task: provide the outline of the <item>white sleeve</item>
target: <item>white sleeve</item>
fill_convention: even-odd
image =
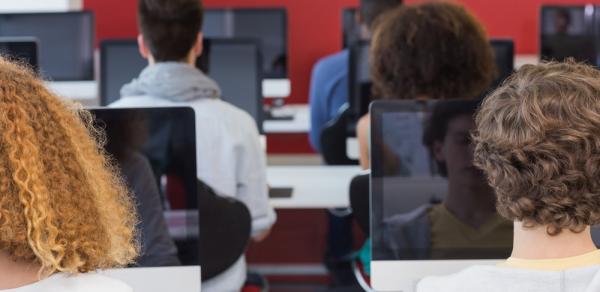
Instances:
[[[268,194],[268,188],[266,178],[266,154],[260,143],[259,136],[254,120],[250,119],[245,128],[249,130],[243,132],[241,142],[236,150],[236,161],[238,165],[236,172],[237,190],[237,198],[246,204],[249,209],[252,219],[252,235],[256,234],[269,229],[276,222],[276,215],[274,209],[270,206]]]

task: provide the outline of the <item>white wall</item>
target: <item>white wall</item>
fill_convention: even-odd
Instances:
[[[32,12],[65,11],[72,11],[81,10],[83,6],[83,0],[0,0],[0,13],[13,12]]]

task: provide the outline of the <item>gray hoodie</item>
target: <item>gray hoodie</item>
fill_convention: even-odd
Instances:
[[[417,292],[478,292],[482,291],[489,292],[519,292],[523,291],[532,292],[591,292],[600,291],[600,265],[581,268],[559,271],[543,271],[493,266],[473,266],[453,275],[433,277],[427,277],[420,282],[417,287]]]
[[[121,97],[140,96],[151,96],[176,102],[189,102],[197,99],[206,98],[221,98],[221,90],[216,82],[191,65],[174,62],[162,62],[146,67],[140,74],[138,78],[127,84],[122,87],[121,92]]]

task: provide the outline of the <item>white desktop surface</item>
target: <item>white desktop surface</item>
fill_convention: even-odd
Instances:
[[[339,208],[345,208],[349,207],[349,186],[352,179],[357,175],[363,173],[359,166],[269,166],[267,169],[267,182],[272,187],[292,187],[293,189],[291,198],[271,198],[270,202],[273,207],[277,209],[316,209]]]
[[[59,96],[75,100],[96,101],[98,100],[98,85],[96,81],[49,81],[46,83],[49,89]]]
[[[201,271],[200,266],[180,266],[176,267],[139,268],[112,269],[100,272],[109,277],[115,278],[120,280],[132,287],[134,292],[164,292],[168,291],[187,292],[199,292],[201,288]]]
[[[407,260],[405,261],[371,261],[371,285],[375,291],[389,291],[414,292],[417,284],[420,279],[429,276],[436,276],[453,274],[473,265],[497,265],[502,260],[417,260],[411,261]]]
[[[268,134],[275,133],[308,133],[310,126],[310,113],[308,104],[300,104],[296,105],[284,105],[281,109],[277,109],[274,111],[284,111],[294,116],[293,120],[264,120],[263,125],[264,132]]]

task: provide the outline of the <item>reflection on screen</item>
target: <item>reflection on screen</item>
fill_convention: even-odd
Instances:
[[[554,6],[550,7],[543,7],[541,18],[541,58],[545,60],[556,60],[561,61],[569,57],[572,57],[579,61],[587,62],[591,64],[596,64],[595,49],[595,44],[591,26],[593,15],[586,13],[586,7],[582,6],[567,6],[563,7]]]
[[[263,60],[262,68],[266,78],[287,78],[287,18],[285,10],[281,9],[206,9],[203,27],[203,32],[205,37],[214,38],[233,38],[252,39],[258,41]]]
[[[93,80],[94,19],[91,12],[70,12],[68,13],[42,13],[20,14],[0,14],[0,37],[34,37],[38,40],[40,68],[43,74],[56,81],[73,80]]]
[[[378,260],[419,259],[458,259],[503,258],[509,256],[512,246],[512,222],[500,217],[495,210],[495,197],[493,191],[488,185],[482,172],[473,166],[473,149],[469,135],[474,126],[473,115],[477,106],[476,101],[441,101],[405,107],[411,102],[389,103],[373,109],[372,155],[373,219],[372,223],[373,249],[373,259]]]
[[[152,109],[100,109],[92,110],[98,126],[105,129],[107,138],[106,150],[115,160],[120,168],[126,184],[133,193],[140,221],[139,227],[143,253],[137,261],[137,266],[148,267],[199,264],[199,245],[198,206],[196,188],[195,141],[194,114],[191,108],[154,108]]]

